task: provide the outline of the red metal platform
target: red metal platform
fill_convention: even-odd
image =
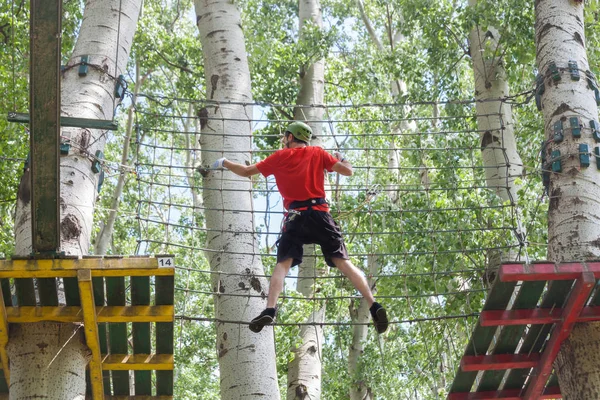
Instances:
[[[477,400],[492,399],[517,400],[558,399],[562,398],[556,377],[552,366],[562,343],[569,335],[575,323],[596,321],[600,320],[600,292],[593,293],[600,275],[600,262],[576,263],[563,263],[538,262],[530,264],[518,263],[505,264],[501,266],[497,280],[491,289],[449,392],[447,400]]]

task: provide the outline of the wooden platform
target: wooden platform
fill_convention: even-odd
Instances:
[[[2,367],[0,374],[0,398],[8,393],[9,362],[5,347],[8,342],[8,324],[48,321],[83,323],[87,345],[93,354],[87,370],[87,394],[90,399],[146,399],[165,400],[173,398],[174,259],[172,255],[151,257],[101,257],[0,260],[0,359]],[[130,370],[134,371],[135,396],[130,396]],[[59,306],[59,295],[62,291],[66,305]],[[133,344],[130,350],[129,341]]]
[[[554,264],[549,262],[540,262],[531,264],[518,263],[501,265],[498,278],[491,290],[464,354],[449,393],[447,400],[472,400],[495,399],[514,400],[529,399],[562,399],[557,379],[553,372],[552,365],[560,349],[560,345],[569,335],[575,322],[600,321],[600,293],[593,291],[600,276],[600,262]],[[481,370],[483,375],[476,379]]]

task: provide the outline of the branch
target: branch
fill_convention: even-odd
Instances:
[[[194,71],[193,71],[186,67],[178,65],[173,63],[164,56],[160,51],[156,50],[156,52],[159,56],[161,58],[169,65],[173,67],[177,68],[184,72],[191,73],[189,74],[194,74]]]
[[[362,0],[356,0],[357,5],[359,9],[361,16],[362,19],[372,40],[373,40],[380,51],[384,51],[383,45],[382,44],[372,26],[371,22],[365,12],[364,7],[362,3]]]

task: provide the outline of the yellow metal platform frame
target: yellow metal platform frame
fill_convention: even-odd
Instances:
[[[6,306],[5,301],[6,297],[0,285],[0,360],[7,386],[10,380],[9,361],[6,349],[9,339],[9,323],[21,324],[48,321],[67,323],[83,323],[87,345],[93,354],[88,366],[88,397],[94,400],[135,398],[140,399],[169,400],[173,398],[173,377],[174,359],[173,355],[174,291],[174,263],[172,255],[150,257],[98,257],[39,259],[20,259],[0,260],[0,279],[61,278],[76,278],[79,295],[80,305],[47,306],[42,304],[31,306]],[[150,349],[150,323],[155,323],[155,346],[158,354],[136,352],[134,339],[134,354],[103,352],[99,330],[100,324],[110,327],[121,328],[117,332],[125,332],[124,347],[127,352],[127,323],[131,323],[145,341],[139,348]],[[130,283],[137,277],[149,277],[140,285],[142,296],[131,293],[131,303],[145,303],[141,305],[97,305],[110,303],[107,283],[107,299],[94,298],[94,278],[120,278],[120,303],[125,303],[125,277],[129,277]],[[156,395],[151,394],[150,372],[140,377],[140,391],[147,391],[131,397],[127,395],[128,387],[117,390],[117,383],[112,382],[114,394],[104,385],[107,380],[106,371],[123,371],[127,375],[131,371],[156,371]],[[154,286],[154,305],[150,305],[151,286]],[[150,285],[150,277],[154,277],[154,285]],[[166,375],[160,375],[160,371],[168,371]],[[170,338],[170,343],[165,343],[165,338]],[[136,374],[136,393],[138,379]],[[129,284],[133,292],[133,284]],[[102,288],[105,281],[101,280]]]

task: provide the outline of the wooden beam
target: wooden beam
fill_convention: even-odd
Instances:
[[[80,270],[77,274],[80,293],[81,304],[83,309],[84,327],[87,346],[90,348],[92,355],[89,365],[89,372],[92,388],[92,392],[93,400],[100,400],[104,399],[104,394],[102,368],[100,347],[94,297],[93,292],[91,271],[87,270]]]
[[[31,184],[30,188],[32,217],[32,245],[34,253],[42,253],[57,254],[60,242],[59,204],[60,194],[60,155],[59,151],[60,141],[60,107],[61,103],[60,84],[61,34],[62,0],[30,0],[30,111],[31,115],[30,128],[30,172]]]
[[[9,336],[8,323],[2,288],[0,285],[0,358],[1,364],[6,382],[7,385],[10,386],[10,377],[9,362],[8,355],[6,349],[6,345],[8,344]]]
[[[526,392],[523,398],[526,400],[537,400],[542,393],[552,370],[552,365],[560,349],[561,344],[569,335],[595,285],[596,280],[592,272],[584,272],[575,283],[563,312],[563,321],[555,325],[551,335],[546,345],[538,366],[532,370]]]
[[[174,276],[174,268],[162,268],[158,269],[144,268],[142,269],[117,269],[113,270],[105,269],[90,270],[93,277],[117,277],[140,276]],[[4,271],[0,270],[0,278],[49,278],[53,277],[66,278],[77,278],[77,270],[63,270],[17,271]]]
[[[501,370],[520,368],[532,368],[536,366],[540,359],[540,353],[534,353],[532,354],[496,354],[480,356],[464,356],[460,363],[461,369],[464,371]]]
[[[112,120],[106,120],[90,119],[61,116],[60,119],[60,126],[65,127],[74,127],[105,130],[118,130],[118,124]],[[23,113],[9,112],[8,114],[7,121],[19,123],[30,123],[30,118],[29,114]]]
[[[87,269],[101,270],[108,269],[158,269],[163,260],[174,257],[172,256],[166,256],[164,257],[94,257],[72,258],[54,258],[22,259],[0,260],[0,271],[57,271]],[[169,266],[163,269],[169,269]],[[170,268],[174,267],[171,264]]]
[[[143,322],[172,322],[174,318],[174,306],[170,305],[162,306],[96,306],[95,311],[97,323]],[[32,323],[44,321],[52,321],[68,323],[84,322],[84,309],[74,306],[60,306],[56,307],[44,306],[39,307],[27,306],[23,307],[6,307],[6,315],[8,323]]]
[[[108,355],[103,355],[102,362],[102,366],[103,370],[145,370],[149,371],[154,370],[174,370],[174,356],[171,354],[110,354]]]
[[[508,390],[478,392],[454,393],[448,394],[447,400],[500,400],[498,399],[507,400],[523,400],[523,389],[510,389]],[[556,387],[551,387],[546,389],[542,395],[537,398],[537,400],[548,399],[561,399],[560,388]]]
[[[592,272],[596,278],[600,278],[600,262],[588,262],[574,263],[539,263],[529,264],[519,263],[505,264],[501,265],[499,273],[500,281],[505,282],[530,281],[539,280],[549,281],[558,280],[574,280],[579,278],[583,272]]]
[[[499,310],[483,311],[480,315],[480,322],[482,326],[498,326],[521,325],[553,324],[561,321],[564,309],[560,308],[540,309],[529,309],[511,310],[503,311]],[[600,306],[592,306],[588,307],[584,307],[576,322],[591,322],[600,320]]]

